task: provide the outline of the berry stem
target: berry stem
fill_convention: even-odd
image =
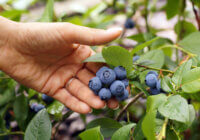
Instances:
[[[141,97],[145,94],[142,92],[140,93],[139,93],[134,97],[133,97],[129,103],[125,106],[124,107],[120,112],[115,119],[117,121],[119,121],[124,112],[134,103]]]
[[[7,132],[0,134],[0,136],[15,135],[24,135],[24,132],[20,131],[17,131],[13,132]]]
[[[151,69],[160,71],[164,72],[173,73],[175,72],[169,70],[156,68],[151,67],[143,65],[137,64],[132,64],[134,65],[148,69]]]

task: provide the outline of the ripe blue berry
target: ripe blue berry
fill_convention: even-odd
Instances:
[[[94,91],[94,92],[98,92],[102,87],[102,84],[100,79],[98,78],[100,77],[95,77],[90,80],[88,85],[90,89]]]
[[[53,98],[44,94],[42,94],[42,98],[45,102],[49,103],[53,101]]]
[[[127,73],[125,69],[121,66],[117,66],[119,67],[115,67],[114,69],[117,79],[120,79],[121,80],[126,78]]]
[[[157,80],[158,80],[156,76],[153,74],[150,74],[146,75],[145,81],[147,86],[152,87],[150,88],[155,88],[156,86]]]
[[[156,88],[150,88],[150,93],[151,95],[155,95],[160,94],[160,91]]]
[[[30,106],[31,109],[34,110],[35,110],[35,106],[37,106],[37,103],[32,103]]]
[[[127,99],[128,99],[129,94],[128,90],[124,90],[124,94],[122,96],[118,96],[115,98],[119,101],[123,101]]]
[[[100,93],[98,93],[100,98],[102,99],[100,100],[109,100],[111,97],[112,96],[110,90],[106,88],[102,88],[99,92]]]
[[[112,82],[116,80],[116,76],[115,72],[111,69],[106,69],[102,70],[102,71],[100,75],[100,79],[102,83],[106,85],[110,85]]]
[[[132,19],[128,18],[126,21],[124,26],[126,27],[124,28],[130,29],[134,28],[135,25]]]
[[[41,104],[37,104],[34,108],[35,113],[36,112],[40,112],[39,111],[45,108],[45,106]]]
[[[158,73],[155,71],[149,71],[147,74],[147,75],[152,74],[153,74],[157,77],[158,77]]]
[[[101,73],[106,69],[110,69],[108,67],[104,66],[102,67],[97,71],[96,76],[100,78]]]
[[[122,82],[125,86],[125,88],[128,87],[129,83],[129,80],[127,79],[123,79],[125,80],[121,80]]]
[[[141,56],[134,56],[133,59],[133,63],[137,61],[140,57]]]
[[[125,85],[123,84],[124,83],[118,80],[117,80],[113,82],[110,87],[110,90],[113,96],[119,96],[123,95],[125,89]]]

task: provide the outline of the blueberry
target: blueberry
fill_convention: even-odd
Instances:
[[[96,76],[100,78],[101,73],[106,69],[110,69],[108,67],[104,66],[102,67],[97,71]]]
[[[157,80],[158,80],[156,76],[153,74],[150,74],[146,75],[145,81],[147,86],[152,87],[150,88],[155,88],[156,86]]]
[[[129,80],[127,79],[123,79],[125,80],[121,80],[122,82],[125,86],[125,88],[128,87],[129,83]]]
[[[37,103],[32,103],[30,106],[30,107],[33,111],[35,108],[36,105],[37,107]]]
[[[120,79],[121,80],[126,78],[127,73],[125,69],[121,66],[117,66],[119,67],[115,67],[114,69],[117,79]]]
[[[150,88],[150,93],[151,95],[155,95],[160,94],[160,91],[156,88]]]
[[[135,25],[132,19],[128,18],[126,21],[124,26],[126,27],[124,28],[130,29],[134,28]]]
[[[140,57],[141,56],[134,56],[133,59],[133,63],[137,61]]]
[[[147,75],[152,74],[153,74],[157,77],[158,77],[158,73],[155,71],[149,71],[147,74]]]
[[[42,98],[45,102],[49,103],[53,101],[54,99],[52,97],[45,95],[47,94],[42,94]]]
[[[35,113],[36,112],[40,112],[39,111],[45,108],[45,106],[41,104],[37,104],[34,108]]]
[[[106,69],[102,70],[102,71],[100,75],[100,79],[102,83],[106,85],[110,85],[112,82],[116,80],[116,76],[115,72],[111,69]]]
[[[123,101],[127,99],[128,99],[129,94],[128,90],[124,90],[124,94],[121,96],[116,96],[116,99],[119,101]]]
[[[110,90],[106,88],[102,88],[99,92],[100,93],[98,93],[100,98],[102,99],[100,100],[109,100],[111,98],[111,94]]]
[[[124,83],[118,80],[117,80],[113,82],[110,87],[111,92],[113,96],[119,96],[123,95],[125,89],[125,85],[123,84]]]
[[[98,78],[100,77],[95,77],[90,80],[88,85],[90,89],[94,91],[96,93],[102,88],[102,84],[100,79]]]

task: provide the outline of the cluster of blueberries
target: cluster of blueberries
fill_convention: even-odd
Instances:
[[[124,26],[126,29],[131,29],[135,27],[135,25],[134,21],[130,18],[128,18],[125,23]]]
[[[150,94],[152,95],[156,95],[162,93],[160,92],[165,93],[161,88],[161,80],[158,79],[158,73],[154,71],[149,71],[151,72],[148,72],[145,78],[145,82],[148,87],[150,87]]]
[[[33,111],[38,112],[46,107],[42,104],[36,103],[32,103],[30,106],[30,107]],[[44,94],[42,94],[42,100],[47,103],[47,104],[52,102],[54,99],[51,97]]]
[[[91,90],[97,95],[99,96],[101,100],[108,100],[112,97],[117,97],[115,98],[119,101],[122,101],[128,98],[129,94],[128,90],[125,88],[127,88],[129,84],[129,80],[127,78],[127,73],[125,69],[121,66],[116,67],[113,69],[107,68],[109,67],[104,66],[97,71],[96,76],[90,80],[88,85]]]

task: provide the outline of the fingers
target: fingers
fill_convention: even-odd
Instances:
[[[105,106],[105,102],[101,100],[98,96],[94,95],[94,94],[89,88],[89,87],[84,84],[77,79],[73,79],[66,87],[69,92],[74,96],[78,98],[80,100],[86,103],[90,106],[96,109],[99,109],[104,107]]]
[[[115,39],[121,35],[122,29],[120,28],[115,28],[106,30],[96,29],[89,28],[76,25],[68,23],[64,23],[66,24],[59,29],[62,30],[62,34],[63,38],[65,38],[68,42],[71,41],[71,43],[77,43],[85,45],[98,45],[107,43]]]
[[[94,77],[96,76],[85,68],[81,70],[80,70],[77,75],[77,78],[86,85],[88,85],[89,81]]]
[[[62,103],[69,108],[74,111],[82,114],[86,114],[92,111],[90,107],[85,103],[79,100],[73,96],[65,89],[62,89],[58,91],[53,97],[54,98]]]
[[[119,104],[117,100],[113,98],[112,97],[109,101],[108,99],[107,105],[109,108],[114,109],[118,108],[119,106]]]

